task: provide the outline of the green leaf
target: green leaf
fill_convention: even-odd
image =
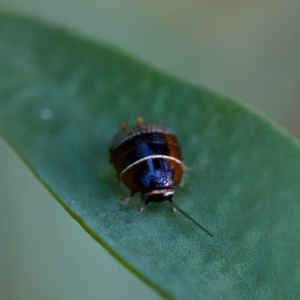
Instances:
[[[299,220],[300,204],[300,143],[282,130],[241,105],[200,88],[154,70],[113,48],[91,42],[36,22],[2,14],[0,20],[0,133],[75,220],[114,256],[167,299],[300,299],[300,224]],[[168,203],[150,205],[144,212],[138,213],[135,207],[140,200],[138,196],[126,205],[119,200],[128,195],[128,191],[117,181],[115,172],[108,161],[108,149],[112,136],[117,132],[121,119],[133,125],[137,116],[143,116],[147,123],[155,122],[170,127],[177,133],[182,146],[185,164],[191,168],[185,174],[182,186],[176,187],[175,201],[195,219],[214,234],[213,239],[181,215],[172,213]]]

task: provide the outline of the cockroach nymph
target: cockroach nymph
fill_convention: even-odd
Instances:
[[[110,153],[110,162],[115,168],[120,179],[123,183],[131,192],[131,196],[138,192],[141,192],[142,204],[139,210],[140,212],[151,202],[158,202],[169,201],[174,211],[177,210],[207,233],[211,236],[214,236],[191,217],[176,204],[173,199],[174,189],[173,187],[179,184],[183,173],[184,165],[181,159],[181,151],[177,137],[171,130],[159,125],[153,124],[145,124],[142,118],[138,117],[136,126],[127,126],[126,122],[121,122],[120,131],[114,136],[109,149]]]

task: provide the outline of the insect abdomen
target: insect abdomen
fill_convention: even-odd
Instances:
[[[171,187],[179,183],[182,175],[181,151],[176,137],[174,134],[160,126],[154,125],[147,125],[143,124],[130,127],[121,132],[114,138],[110,150],[111,162],[114,166],[122,182],[130,189],[132,193],[154,189],[167,187]]]

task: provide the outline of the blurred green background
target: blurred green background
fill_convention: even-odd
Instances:
[[[125,1],[61,0],[0,0],[0,10],[15,12],[28,16],[33,16],[53,24],[64,27],[95,40],[116,45],[161,70],[194,83],[203,85],[221,94],[226,95],[245,103],[281,125],[300,138],[300,33],[300,2],[296,0],[235,1],[157,0],[147,1],[129,0]],[[87,299],[162,299],[158,295],[123,267],[87,234],[62,208],[35,178],[8,146],[0,138],[0,299]]]

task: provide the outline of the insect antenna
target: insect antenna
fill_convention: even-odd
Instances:
[[[197,222],[189,215],[183,210],[173,201],[171,201],[171,205],[173,209],[174,210],[176,211],[177,210],[187,218],[199,227],[208,234],[212,237],[214,236],[206,229]]]

